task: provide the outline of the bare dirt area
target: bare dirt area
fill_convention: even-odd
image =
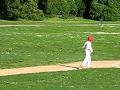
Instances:
[[[83,69],[81,68],[80,67],[81,62],[73,62],[75,63],[70,63],[64,64],[54,65],[42,66],[28,67],[17,68],[9,69],[0,69],[0,76],[14,75],[21,74],[37,73],[45,72],[49,72],[62,71],[74,70]],[[90,68],[120,68],[120,60],[115,60],[117,61],[113,60],[111,61],[93,61],[92,63],[92,67]]]

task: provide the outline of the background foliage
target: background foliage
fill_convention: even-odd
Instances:
[[[99,18],[99,16],[103,16],[105,20],[120,20],[120,1],[118,0],[92,0],[91,11],[90,10],[91,14],[95,15],[94,16],[94,20],[95,19]]]
[[[100,17],[102,16],[104,20],[108,21],[113,20],[120,20],[120,0],[1,0],[0,3],[0,18],[3,19],[7,19],[14,20],[21,19],[38,20],[43,20],[44,18],[44,16],[58,16],[64,18],[68,18],[72,16],[83,17],[85,18],[99,20]]]

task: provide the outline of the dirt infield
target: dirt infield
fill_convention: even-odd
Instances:
[[[37,73],[46,72],[50,72],[61,71],[76,70],[81,69],[80,66],[81,62],[75,62],[73,63],[64,64],[54,65],[42,66],[28,67],[17,68],[9,69],[0,69],[0,76],[14,75],[21,74]],[[92,67],[90,68],[120,68],[120,60],[115,61],[115,60],[111,61],[93,61],[92,63]]]

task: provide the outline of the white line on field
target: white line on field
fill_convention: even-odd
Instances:
[[[37,27],[42,26],[53,26],[51,25],[0,25],[0,27],[13,27],[11,26],[19,27],[23,27],[21,26],[27,27],[32,26],[36,27],[39,26]],[[65,24],[61,25],[57,25],[58,27],[61,26],[101,26],[98,24]],[[102,24],[102,26],[119,26],[120,24]]]
[[[101,34],[105,35],[103,34],[115,35],[119,35],[120,33],[117,33],[113,32],[115,33],[109,32],[82,32],[80,33],[91,34]]]
[[[25,27],[32,26],[50,26],[48,25],[0,25],[0,27],[10,27],[14,26],[16,27],[19,26],[17,27],[27,26]]]

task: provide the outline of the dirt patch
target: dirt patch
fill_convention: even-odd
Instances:
[[[45,72],[49,72],[62,71],[74,70],[81,69],[80,66],[81,62],[75,62],[73,63],[64,64],[54,65],[42,66],[28,67],[17,68],[9,69],[0,69],[0,76],[14,75],[21,74],[37,73]],[[111,61],[93,61],[92,63],[92,67],[90,68],[120,68],[120,60],[115,61],[115,60]]]

